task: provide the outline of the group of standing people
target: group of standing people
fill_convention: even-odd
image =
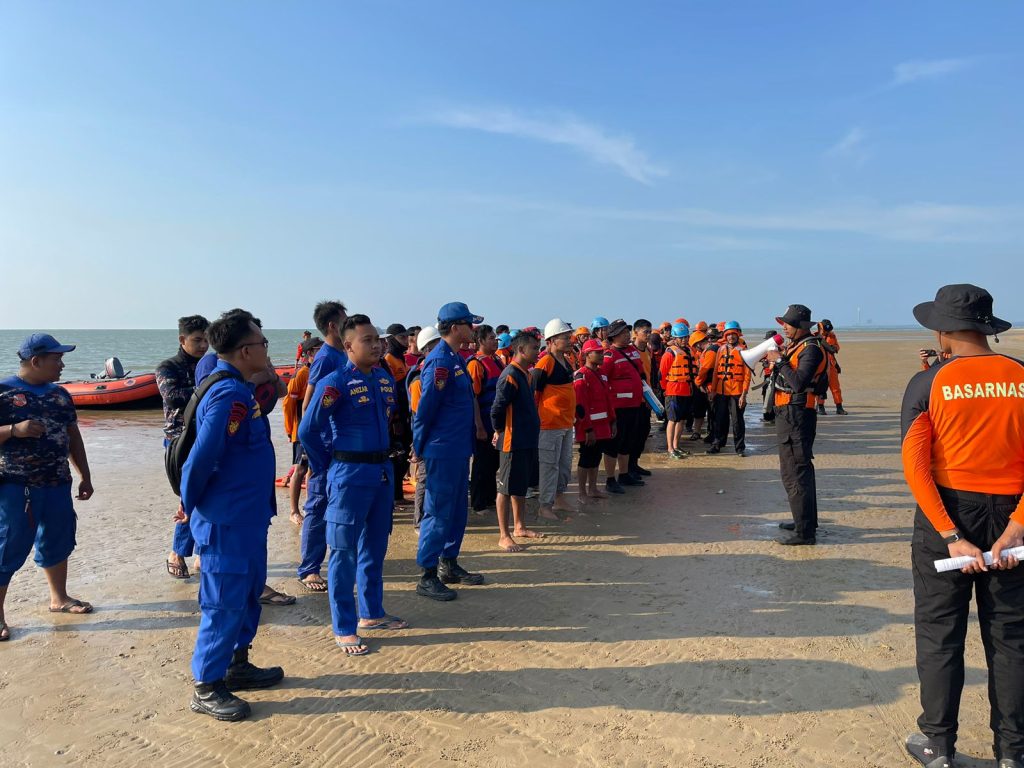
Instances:
[[[436,325],[414,331],[393,325],[383,336],[365,315],[348,315],[341,302],[321,302],[313,315],[324,340],[306,338],[298,356],[308,362],[288,390],[270,365],[260,321],[246,310],[231,310],[210,324],[198,315],[181,319],[178,354],[161,365],[157,375],[165,404],[164,438],[170,446],[187,433],[192,441],[182,468],[179,506],[168,570],[175,577],[188,576],[187,556],[198,555],[200,620],[192,662],[192,710],[224,720],[242,720],[251,710],[234,692],[273,685],[284,677],[281,667],[260,668],[248,660],[263,604],[279,602],[266,590],[267,529],[276,511],[274,452],[267,415],[283,397],[295,464],[309,470],[298,576],[310,591],[328,591],[335,642],[351,656],[370,652],[358,633],[409,626],[384,610],[382,569],[402,472],[408,462],[419,496],[418,594],[444,602],[458,596],[449,584],[482,585],[484,577],[458,564],[470,505],[497,504],[501,549],[519,551],[521,539],[539,536],[524,524],[525,497],[536,487],[544,516],[563,519],[574,445],[578,446],[579,501],[585,504],[645,483],[638,460],[652,423],[647,388],[665,394],[668,452],[681,455],[680,438],[699,440],[709,411],[710,454],[722,450],[731,426],[736,453],[743,453],[742,413],[751,384],[740,327],[726,322],[720,332],[680,320],[653,334],[649,322],[596,319],[590,328],[575,329],[557,317],[539,330],[492,329],[460,302],[442,306]],[[922,324],[936,331],[939,362],[918,374],[908,388],[903,407],[903,462],[918,507],[913,548],[918,673],[921,681],[921,731],[907,739],[908,752],[928,768],[948,768],[955,753],[968,610],[975,593],[988,666],[994,749],[1000,768],[1024,766],[1024,618],[1019,599],[1024,582],[1010,549],[1024,545],[1024,363],[993,352],[986,339],[1011,327],[993,315],[991,295],[973,285],[954,285],[914,310]],[[19,373],[0,382],[0,642],[12,636],[2,610],[9,582],[33,547],[50,589],[50,612],[85,614],[93,605],[67,593],[68,559],[75,547],[74,499],[87,501],[94,493],[85,449],[70,396],[58,384],[65,354],[75,349],[46,334],[32,334],[18,349]],[[782,475],[793,515],[782,544],[815,544],[817,512],[813,454],[816,421],[827,388],[843,413],[837,377],[829,372],[839,345],[828,322],[815,329],[807,306],[793,304],[778,319],[788,342],[766,355]],[[960,572],[939,574],[931,561],[947,556],[972,558]],[[602,458],[607,476],[602,489],[597,480]],[[70,464],[81,478],[73,492]],[[327,583],[319,575],[327,558]]]

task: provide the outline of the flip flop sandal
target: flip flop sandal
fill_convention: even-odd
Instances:
[[[289,595],[272,590],[271,594],[265,596],[261,596],[259,600],[260,604],[264,605],[283,606],[288,606],[294,604],[297,599],[293,596]]]
[[[347,656],[362,656],[370,653],[370,648],[363,643],[362,639],[357,636],[357,641],[341,641],[336,638],[335,641],[336,645],[344,651]],[[350,648],[355,650],[346,650]]]
[[[0,621],[0,642],[5,642],[11,640],[11,634],[9,625],[4,621]]]
[[[359,630],[399,630],[409,628],[409,623],[399,617],[386,614],[384,618],[371,624],[359,625]]]
[[[178,579],[189,579],[191,574],[186,563],[176,564],[169,561],[165,561],[168,574],[173,578]]]
[[[328,592],[328,584],[322,580],[318,581],[307,581],[299,577],[299,582],[307,592],[322,594]]]
[[[78,599],[74,599],[65,603],[58,608],[50,607],[48,612],[55,613],[61,613],[79,615],[91,613],[93,610],[93,606],[87,602]],[[70,610],[73,608],[82,608],[85,610],[77,611]]]

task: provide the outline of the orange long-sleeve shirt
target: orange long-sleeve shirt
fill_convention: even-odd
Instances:
[[[938,532],[956,528],[942,502],[936,486],[958,490],[997,495],[1018,495],[1024,493],[1024,366],[1021,361],[1000,354],[954,358],[916,374],[906,389],[902,411],[902,455],[904,474],[916,501]],[[1023,500],[1011,516],[1014,521],[1024,524],[1024,504]]]

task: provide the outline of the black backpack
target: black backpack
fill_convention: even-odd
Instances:
[[[165,449],[165,471],[172,489],[176,495],[180,496],[183,467],[194,445],[197,435],[196,412],[202,399],[214,384],[227,378],[233,378],[242,382],[241,377],[231,371],[221,370],[212,373],[205,378],[202,383],[193,393],[185,409],[183,416],[183,427],[179,435],[171,439]]]

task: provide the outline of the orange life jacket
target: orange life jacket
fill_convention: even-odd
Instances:
[[[822,349],[822,358],[806,390],[802,393],[783,391],[784,381],[780,376],[774,376],[775,388],[775,404],[777,408],[788,405],[792,402],[795,396],[801,397],[806,393],[806,401],[805,406],[812,409],[816,408],[817,398],[816,391],[820,392],[823,384],[827,387],[827,377],[828,357]],[[788,351],[784,355],[777,365],[787,365],[794,370],[798,369],[800,356],[813,344],[820,347],[820,337],[810,335],[802,338]]]
[[[742,360],[740,347],[723,344],[716,353],[711,386],[711,392],[716,395],[741,396],[750,388],[751,371]]]
[[[695,379],[697,371],[692,350],[687,346],[678,347],[672,346],[667,349],[662,361],[660,370],[663,375],[663,386],[665,394],[669,396],[685,397],[692,394]]]

